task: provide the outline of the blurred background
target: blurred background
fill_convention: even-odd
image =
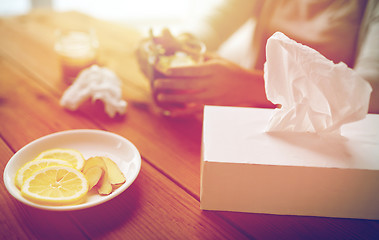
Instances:
[[[220,0],[0,0],[0,16],[10,16],[24,14],[35,8],[48,8],[57,11],[79,11],[97,18],[123,23],[134,26],[144,31],[151,27],[156,28],[160,28],[164,26],[170,27],[174,32],[181,28],[189,19],[197,15],[201,15]]]
[[[159,34],[162,27],[168,27],[173,34],[178,34],[186,31],[191,23],[191,19],[198,18],[210,11],[214,6],[219,4],[223,0],[0,0],[0,17],[5,17],[25,14],[34,9],[43,8],[61,12],[66,11],[77,11],[103,20],[116,22],[122,24],[131,26],[140,31],[143,35],[147,36],[150,28],[153,28],[155,34]],[[253,21],[248,21],[226,41],[222,44],[218,50],[219,55],[237,63],[241,64],[239,59],[241,55],[246,55],[246,49],[250,46],[251,38],[251,30],[254,26]]]

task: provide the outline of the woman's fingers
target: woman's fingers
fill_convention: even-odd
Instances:
[[[178,108],[166,109],[162,110],[163,115],[171,117],[184,117],[195,114],[200,113],[202,113],[204,106],[205,105],[199,104],[189,104],[185,106],[187,107],[182,108]]]
[[[216,73],[220,74],[220,69],[219,64],[213,61],[210,61],[205,63],[194,65],[181,67],[169,68],[165,73],[166,78],[155,79],[153,84],[154,90],[187,90],[185,89],[194,90],[200,90],[208,87],[212,84],[211,81],[214,81],[213,77]]]
[[[200,90],[204,88],[206,84],[202,79],[184,78],[167,78],[165,79],[155,79],[153,83],[154,92],[155,91],[165,91],[169,90],[176,91],[182,91],[190,90],[188,91],[196,90]]]
[[[203,63],[192,65],[180,67],[175,67],[169,68],[166,72],[167,77],[189,77],[193,78],[200,77],[204,77],[212,75],[216,72],[220,70],[219,64],[217,64],[217,60],[210,60]]]
[[[207,91],[197,91],[195,92],[172,92],[164,93],[166,92],[158,93],[156,96],[156,101],[157,101],[162,104],[176,103],[185,104],[204,104],[205,102],[209,102],[211,98],[208,93]]]

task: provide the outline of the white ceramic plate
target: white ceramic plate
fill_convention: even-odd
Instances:
[[[130,141],[119,135],[113,133],[100,130],[89,130],[70,130],[51,134],[40,138],[28,144],[15,153],[6,166],[4,172],[4,183],[9,193],[19,201],[30,206],[42,209],[58,211],[67,211],[88,208],[105,202],[117,196],[130,186],[136,178],[139,173],[141,166],[141,158],[137,149]],[[97,194],[95,190],[91,190],[88,194],[86,202],[77,205],[57,206],[40,205],[32,202],[26,199],[22,196],[20,191],[15,185],[15,176],[18,169],[27,162],[34,159],[40,152],[52,148],[71,148],[80,151],[86,159],[93,156],[103,156],[111,158],[119,167],[126,178],[126,182],[121,186],[115,190],[110,195],[102,196]]]

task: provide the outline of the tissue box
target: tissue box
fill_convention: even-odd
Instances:
[[[201,179],[200,194],[200,208],[204,210],[215,210],[292,215],[301,215],[352,218],[379,219],[379,115],[369,114],[364,120],[344,125],[341,130],[341,136],[321,136],[309,133],[265,133],[265,129],[273,110],[269,109],[206,106],[204,110],[202,145]]]

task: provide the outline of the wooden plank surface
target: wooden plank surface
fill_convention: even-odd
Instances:
[[[69,21],[58,20],[62,18],[81,23],[90,22],[96,30],[100,43],[100,56],[102,63],[114,62],[113,67],[106,65],[117,73],[123,82],[123,95],[130,105],[129,112],[126,117],[113,120],[104,115],[101,108],[96,108],[87,104],[79,109],[90,118],[108,130],[117,132],[123,135],[131,131],[137,133],[132,135],[137,139],[130,139],[144,152],[146,159],[168,172],[174,179],[178,179],[182,176],[186,176],[184,185],[195,195],[199,196],[199,164],[201,131],[202,125],[201,120],[196,118],[182,119],[171,119],[153,113],[147,81],[139,71],[134,54],[136,42],[142,36],[134,30],[115,25],[110,29],[103,21],[83,21],[83,15],[75,13],[69,13],[65,15],[53,15],[53,21],[47,21],[46,13],[37,12],[27,21],[23,18],[9,19],[12,28],[7,25],[1,24],[5,38],[0,38],[0,45],[5,54],[10,57],[20,56],[17,59],[24,59],[20,63],[30,75],[35,75],[34,80],[43,86],[48,85],[58,98],[62,95],[67,86],[61,81],[58,58],[53,50],[54,38],[48,37],[39,38],[34,35],[41,34],[46,37],[52,35],[57,26],[49,26],[55,22],[68,24]],[[27,45],[17,41],[11,41],[7,39],[24,39],[26,35],[29,40]],[[125,43],[125,54],[121,54],[116,50],[124,45],[119,43]],[[41,32],[29,31],[24,31],[24,28],[31,29],[40,29]],[[56,100],[55,104],[56,108],[60,108]],[[43,58],[38,52],[44,52]],[[39,56],[37,58],[30,56]],[[42,24],[44,27],[38,26]]]
[[[52,221],[54,229],[61,220],[64,226],[61,233],[63,237],[119,239],[125,237],[151,239],[242,239],[246,238],[271,239],[325,239],[329,238],[346,239],[373,239],[379,235],[379,221],[287,216],[205,211],[199,211],[200,156],[202,121],[198,118],[171,119],[155,113],[152,105],[147,81],[139,71],[134,54],[135,48],[142,36],[132,28],[97,20],[75,12],[61,13],[57,14],[45,11],[37,11],[25,16],[0,20],[0,106],[1,164],[3,170],[8,159],[13,153],[32,140],[53,132],[78,128],[92,128],[108,130],[120,134],[133,142],[139,150],[143,158],[142,170],[135,183],[123,194],[110,202],[94,208],[75,212],[54,214],[24,206],[13,199],[7,194],[1,200],[2,206],[9,205],[16,213],[6,225],[2,223],[11,212],[4,210],[0,232],[6,232],[17,229],[19,239],[29,236],[37,238],[55,238],[54,232],[41,223],[45,220]],[[54,31],[59,27],[69,26],[73,24],[87,25],[95,28],[100,42],[100,64],[108,67],[117,73],[123,83],[123,96],[129,103],[127,116],[111,119],[104,114],[101,103],[91,104],[87,102],[76,112],[67,111],[59,106],[59,99],[68,86],[61,80],[58,59],[53,49]],[[0,191],[5,192],[3,184]]]
[[[9,194],[5,194],[4,205],[9,201],[15,202],[20,213],[13,216],[17,217],[0,228],[3,233],[9,235],[11,229],[19,226],[31,231],[21,232],[14,237],[27,239],[29,235],[38,239],[52,239],[58,237],[73,239],[106,237],[108,239],[119,239],[123,236],[132,236],[136,239],[173,238],[179,238],[183,236],[203,236],[209,239],[230,239],[236,237],[243,240],[248,238],[216,214],[202,214],[199,208],[199,202],[163,174],[148,163],[143,163],[141,172],[135,183],[125,193],[106,204],[87,210],[63,213],[53,213],[25,206],[10,198]],[[8,50],[0,49],[0,89],[1,101],[0,110],[2,123],[0,129],[1,134],[4,138],[3,144],[9,154],[1,154],[2,172],[7,161],[13,153],[29,142],[39,137],[53,132],[76,128],[101,128],[100,123],[113,126],[114,122],[109,119],[102,121],[103,116],[95,121],[91,118],[91,109],[82,109],[82,113],[72,113],[58,106],[59,94],[52,88],[53,84],[45,82],[42,74],[33,74],[32,67],[26,62],[19,63],[16,59],[8,55]],[[4,211],[4,219],[12,213]],[[121,118],[115,121],[127,121],[127,119]],[[6,192],[3,182],[2,191]],[[127,135],[134,135],[126,130]],[[45,66],[49,66],[48,61]]]

